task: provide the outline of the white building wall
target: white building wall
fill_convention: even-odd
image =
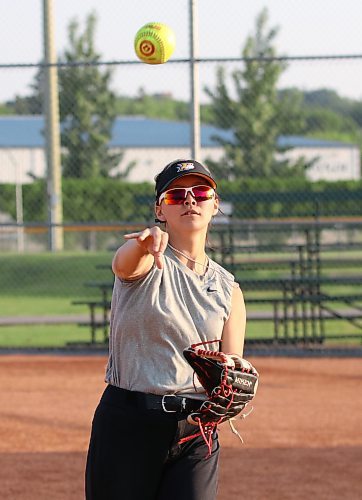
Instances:
[[[114,149],[113,152],[122,151],[124,154],[121,163],[113,170],[113,174],[123,171],[131,161],[136,161],[136,166],[131,172],[128,178],[129,182],[153,182],[155,175],[161,171],[163,167],[171,161],[180,158],[190,158],[190,148],[129,148],[125,150]],[[29,173],[41,178],[46,176],[46,158],[42,149],[0,148],[0,183],[19,183],[24,184],[32,182],[33,179]],[[218,160],[223,154],[222,148],[205,148],[202,150],[201,161],[204,161],[208,157]]]
[[[33,179],[30,173],[37,177],[45,177],[46,163],[44,152],[42,149],[30,148],[0,148],[0,183],[23,184],[31,183]]]
[[[358,180],[361,178],[360,158],[360,152],[358,147],[345,147],[304,148],[300,147],[291,149],[277,156],[280,158],[286,158],[294,162],[303,157],[307,161],[316,160],[313,164],[307,171],[307,178],[312,181],[325,180],[331,181]]]
[[[334,181],[341,180],[357,180],[361,179],[360,154],[358,147],[346,147],[333,148],[295,148],[278,155],[278,158],[287,158],[293,162],[300,158],[304,158],[308,161],[316,159],[315,163],[311,166],[307,173],[308,178],[313,181],[322,180]],[[119,166],[114,169],[113,173],[124,170],[131,161],[136,161],[136,166],[130,173],[128,178],[129,182],[153,182],[155,175],[168,163],[179,158],[190,158],[190,148],[170,148],[130,148],[123,150],[124,156]],[[43,149],[37,148],[0,148],[0,183],[19,183],[24,184],[32,182],[31,172],[35,177],[45,177],[46,171],[46,160]],[[200,160],[204,161],[208,158],[218,161],[223,155],[223,149],[216,147],[211,148],[202,148]]]
[[[170,162],[181,158],[186,159],[190,159],[190,148],[173,148],[130,148],[122,151],[124,154],[121,162],[112,172],[114,175],[118,172],[123,172],[131,161],[136,161],[136,165],[131,171],[128,177],[129,182],[149,182],[153,183],[155,176]],[[220,159],[223,153],[222,148],[202,148],[200,161],[204,161],[209,157],[215,160]],[[112,151],[117,152],[117,150]]]

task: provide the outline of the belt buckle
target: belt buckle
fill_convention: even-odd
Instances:
[[[174,394],[166,394],[162,396],[162,398],[161,403],[163,411],[167,413],[175,413],[178,411],[176,410],[168,410],[165,405],[166,404],[165,399],[167,397],[179,397]],[[185,409],[186,405],[186,398],[183,397],[181,403],[181,409]]]

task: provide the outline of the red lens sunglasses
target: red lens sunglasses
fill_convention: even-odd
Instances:
[[[182,188],[174,188],[167,190],[160,195],[159,200],[159,205],[163,200],[166,205],[178,205],[183,204],[189,192],[197,202],[201,202],[213,199],[215,195],[215,190],[211,186],[205,185],[199,185],[195,186]]]

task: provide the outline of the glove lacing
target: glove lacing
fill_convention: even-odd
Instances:
[[[224,368],[220,386],[216,387],[210,396],[211,402],[214,396],[219,396],[228,397],[231,395],[230,401],[226,407],[227,410],[231,406],[234,400],[232,388],[231,384],[228,383],[228,358],[224,353],[201,349],[195,349],[195,352],[199,355],[211,358],[216,357],[224,364]],[[211,455],[212,449],[212,436],[218,425],[223,422],[223,417],[216,421],[204,422],[201,421],[200,417],[196,416],[194,419],[198,424],[199,428],[199,432],[183,438],[179,440],[179,444],[184,443],[201,435],[208,449],[208,453],[205,458],[207,458]],[[233,433],[239,436],[241,442],[243,442],[242,438],[234,426],[229,420],[229,424]],[[218,340],[213,340],[215,341],[203,342],[193,345],[190,347],[195,348],[200,345],[204,345],[215,342],[221,342]],[[201,406],[201,412],[202,410],[202,405]]]

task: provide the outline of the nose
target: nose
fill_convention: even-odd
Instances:
[[[188,192],[186,197],[184,201],[184,205],[189,206],[194,206],[196,205],[196,201],[195,199],[190,192]]]

